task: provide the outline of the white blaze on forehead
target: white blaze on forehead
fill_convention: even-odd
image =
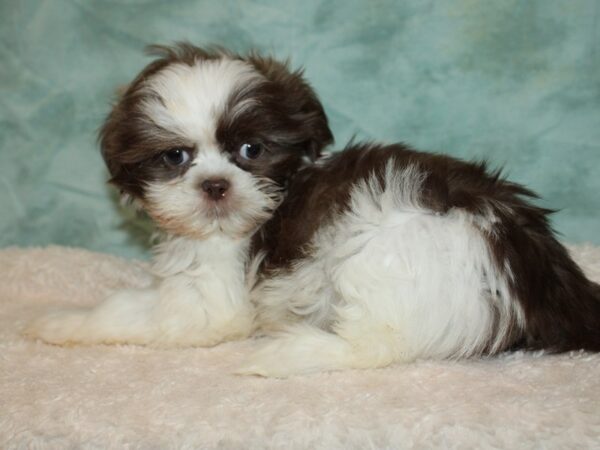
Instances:
[[[227,102],[233,92],[239,89],[245,89],[262,81],[263,77],[249,64],[243,61],[228,59],[217,59],[219,60],[198,61],[192,66],[181,63],[172,64],[150,77],[142,89],[153,96],[143,102],[142,109],[155,124],[194,142],[213,140],[219,115],[223,112]]]

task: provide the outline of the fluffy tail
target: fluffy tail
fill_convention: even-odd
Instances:
[[[516,261],[514,287],[525,315],[525,345],[530,348],[542,348],[558,352],[582,349],[596,352],[600,351],[600,285],[586,278],[579,266],[574,262],[565,248],[549,233],[540,233],[524,227],[525,241],[513,248],[520,255],[512,260]]]
[[[501,208],[493,208],[498,221],[495,231],[490,238],[490,245],[499,267],[509,268],[507,275],[513,292],[519,302],[524,314],[523,344],[530,348],[542,348],[554,351],[566,351],[582,349],[592,351],[600,351],[600,286],[587,278],[565,248],[555,237],[548,220],[548,215],[552,211],[537,207],[526,201],[526,197],[536,197],[533,193],[518,185],[496,180],[494,186],[495,205],[502,204]]]

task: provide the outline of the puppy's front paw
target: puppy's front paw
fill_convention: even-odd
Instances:
[[[86,315],[86,311],[58,311],[41,317],[35,320],[27,326],[23,332],[23,335],[30,339],[41,340],[47,343],[57,345],[66,345],[79,343],[82,329],[85,321]]]

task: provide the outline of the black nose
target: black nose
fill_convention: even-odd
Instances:
[[[230,186],[230,184],[227,180],[223,179],[209,179],[202,182],[201,187],[204,192],[213,200],[220,200],[225,197],[225,195]]]

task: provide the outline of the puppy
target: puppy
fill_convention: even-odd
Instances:
[[[28,335],[55,344],[134,344],[164,347],[209,346],[254,335],[266,335],[238,373],[278,376],[348,368],[371,368],[423,358],[453,358],[495,354],[517,346],[555,351],[600,350],[600,286],[588,280],[550,231],[546,211],[527,202],[535,194],[479,164],[466,163],[449,157],[416,152],[404,145],[357,144],[324,156],[321,152],[333,139],[321,104],[299,71],[290,71],[284,63],[253,54],[244,57],[221,49],[204,50],[185,43],[174,47],[153,47],[158,58],[141,72],[114,106],[100,133],[101,150],[115,185],[153,218],[166,237],[157,245],[153,268],[157,280],[152,288],[117,292],[92,310],[63,311],[38,319],[28,330]]]

